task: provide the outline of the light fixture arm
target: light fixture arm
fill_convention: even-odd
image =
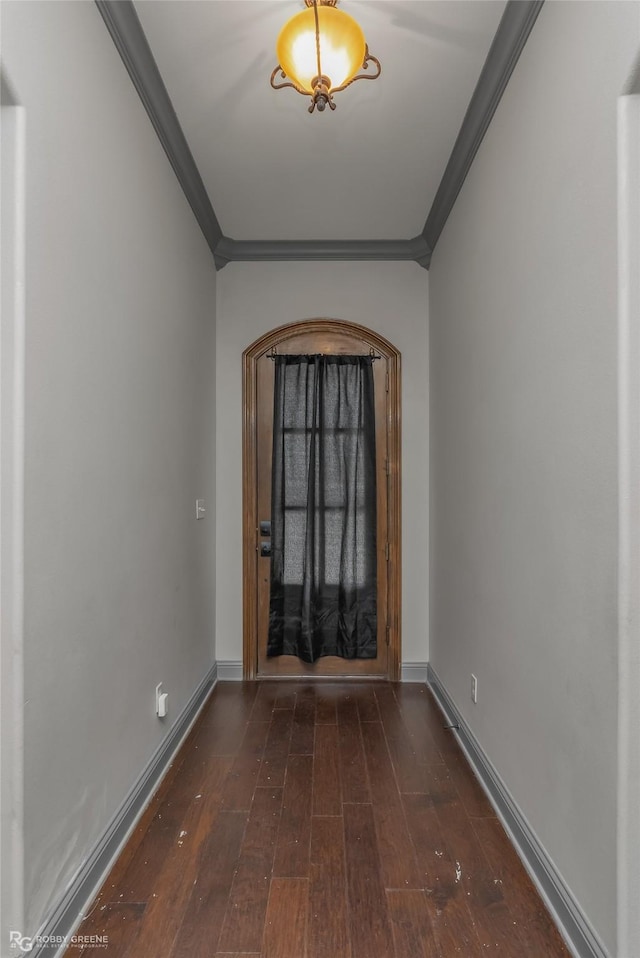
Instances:
[[[378,70],[374,73],[364,74],[359,74],[349,80],[340,86],[331,89],[332,94],[339,92],[345,89],[357,80],[361,79],[374,80],[380,76],[381,72],[381,65],[379,60],[374,56],[369,53],[367,45],[365,57],[363,64],[363,69],[368,69],[369,64],[374,63]]]
[[[288,76],[278,63],[271,75],[270,82],[273,89],[278,90],[290,87],[294,89],[299,93],[303,95],[307,95],[307,91],[302,88],[297,84],[290,80],[287,82],[278,83],[274,82],[278,73],[284,80]]]

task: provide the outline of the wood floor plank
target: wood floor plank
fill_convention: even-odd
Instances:
[[[342,795],[342,801],[348,803],[367,803],[371,802],[371,796],[358,712],[356,701],[349,695],[337,704],[339,761]]]
[[[412,734],[422,734],[426,743],[430,739],[436,752],[447,765],[454,780],[461,799],[468,814],[475,817],[494,817],[495,813],[483,790],[472,771],[462,751],[454,731],[445,727],[448,723],[427,686],[408,684],[394,687],[395,694],[402,707],[402,715]]]
[[[296,701],[294,711],[290,747],[290,754],[313,754],[314,747],[315,721],[315,692],[312,686],[307,685],[299,688],[296,694]]]
[[[417,706],[421,707],[429,731],[451,774],[462,802],[468,815],[474,817],[494,817],[495,813],[467,760],[461,748],[454,730],[446,728],[447,723],[431,691],[427,689],[426,693],[417,697]]]
[[[432,740],[435,756],[440,756],[440,760],[445,762],[468,815],[476,817],[493,817],[495,813],[484,792],[466,760],[453,731],[445,728],[446,722],[431,693],[425,687],[409,684],[405,687],[399,686],[395,687],[395,693],[402,706],[402,715],[412,734],[422,734],[425,742]],[[426,775],[431,774],[427,768]]]
[[[493,873],[484,854],[483,848],[460,800],[456,797],[448,801],[440,802],[436,807],[438,819],[450,860],[455,862],[456,874],[466,893],[466,903],[473,916],[477,935],[485,952],[497,949],[502,952],[511,948],[515,941],[513,921],[504,899],[500,883],[493,880]]]
[[[336,702],[337,721],[339,725],[354,728],[359,722],[359,716],[356,698],[347,689]]]
[[[362,724],[362,737],[372,800],[373,804],[388,805],[398,804],[400,800],[397,784],[382,725],[380,722],[368,722]]]
[[[316,725],[323,725],[328,724],[333,725],[337,725],[336,696],[335,686],[326,684],[320,685],[316,691],[316,715],[315,719]]]
[[[101,905],[122,897],[128,901],[140,901],[145,902],[149,899],[155,878],[174,839],[183,817],[194,795],[198,793],[206,772],[207,758],[203,750],[197,748],[197,734],[202,717],[200,717],[187,737],[180,751],[170,765],[164,778],[138,823],[124,850],[110,872],[98,893],[95,904]],[[84,920],[82,927],[88,929],[87,934],[92,933],[91,915]]]
[[[568,958],[569,953],[557,929],[552,921],[500,822],[496,819],[481,818],[472,820],[472,826],[481,844],[491,870],[491,880],[499,885],[511,916],[513,937],[519,945],[521,955],[530,958],[543,954],[548,958]]]
[[[256,787],[241,849],[240,858],[230,894],[217,950],[222,952],[229,951],[261,952],[264,924],[283,798],[283,789]]]
[[[485,793],[470,767],[461,750],[447,756],[446,762],[456,786],[458,793],[467,813],[471,817],[478,818],[482,817],[491,818],[495,817],[495,812]]]
[[[404,723],[408,730],[412,740],[420,750],[421,765],[442,764],[448,747],[456,748],[455,740],[450,732],[444,730],[445,720],[425,685],[420,683],[398,683],[393,685],[393,693],[396,700]]]
[[[259,682],[239,682],[219,680],[216,684],[202,712],[199,720],[201,724],[206,725],[217,724],[221,719],[228,720],[230,716],[236,721],[248,722],[259,687]]]
[[[311,817],[313,770],[313,755],[290,755],[288,760],[284,790],[281,820],[273,870],[274,877],[309,878],[311,827]]]
[[[260,769],[267,736],[270,726],[270,722],[255,722],[251,721],[247,725],[245,734],[238,753],[228,777],[223,796],[223,809],[230,811],[248,811],[251,805]]]
[[[419,890],[408,890],[404,891],[390,890],[387,894],[396,954],[400,958],[407,956],[414,958],[435,958],[437,945],[433,934],[424,892]]]
[[[256,942],[262,941],[269,889],[269,878],[262,879],[245,877],[235,881],[223,923],[219,945],[226,949],[236,945],[243,951],[255,950]]]
[[[137,928],[137,934],[131,937],[124,955],[140,952],[139,939],[144,939],[145,958],[165,958],[170,952],[184,915],[184,911],[197,878],[200,854],[219,812],[224,782],[233,761],[228,757],[212,757],[207,767],[206,776],[201,785],[201,792],[193,798],[181,823],[181,828],[168,852],[156,877],[151,895]]]
[[[423,873],[423,885],[428,894],[444,906],[449,899],[455,896],[457,891],[455,879],[456,875],[455,866],[450,856],[440,825],[436,805],[432,796],[420,793],[409,793],[402,796],[409,830],[417,855],[417,859]]]
[[[136,901],[147,902],[151,896],[153,887],[160,869],[170,848],[176,840],[188,803],[180,804],[177,801],[167,807],[162,806],[148,827],[144,836],[135,853],[121,875],[111,873],[99,893],[97,901],[102,904],[115,902],[119,897],[127,901]],[[81,926],[83,935],[92,933],[94,912],[86,918]]]
[[[419,793],[407,793],[403,798],[409,829],[417,855],[417,859],[424,874],[425,896],[435,940],[442,954],[446,956],[461,954],[468,958],[478,958],[483,953],[472,916],[466,901],[466,894],[457,871],[455,861],[451,860],[439,822],[436,804],[431,796]]]
[[[250,720],[256,722],[270,722],[279,696],[283,690],[283,682],[275,680],[265,680],[258,683],[258,689],[250,716]]]
[[[297,683],[289,682],[282,682],[278,686],[274,703],[274,709],[289,709],[294,710],[297,696]]]
[[[197,878],[192,888],[170,957],[177,958],[188,955],[192,958],[209,958],[218,942],[236,869],[239,862],[240,851],[248,815],[243,812],[220,812],[210,831],[198,861]]]
[[[373,685],[367,685],[355,686],[354,694],[361,722],[380,721],[380,715]]]
[[[403,809],[401,805],[387,806],[372,805],[380,863],[380,870],[383,886],[387,889],[421,889],[425,886],[422,874],[417,862],[415,850],[408,831]]]
[[[306,936],[309,901],[309,883],[307,879],[272,878],[265,923],[262,951],[263,958],[306,958]]]
[[[228,724],[223,721],[205,725],[200,728],[195,738],[195,745],[205,750],[208,755],[229,756],[236,756],[246,732],[247,722],[236,722],[232,720]]]
[[[314,815],[328,816],[341,814],[341,789],[338,754],[338,730],[337,725],[316,725],[313,772],[313,796],[312,809]]]
[[[425,894],[425,899],[431,924],[433,937],[435,942],[435,954],[440,958],[479,958],[486,954],[479,941],[469,912],[450,909],[444,910],[439,907],[436,902]],[[513,958],[523,958],[518,953]]]
[[[420,732],[412,732],[404,720],[393,689],[390,685],[385,684],[375,689],[376,696],[387,743],[394,767],[400,792],[419,792],[425,790],[425,780],[428,776],[430,767],[434,764],[442,764],[443,760],[430,737]]]
[[[236,756],[246,732],[247,722],[241,719],[237,721],[232,717],[229,722],[219,721],[201,726],[193,742],[199,747],[205,750],[207,754],[222,756],[227,755]]]
[[[138,929],[147,903],[141,902],[114,902],[99,906],[99,915],[93,916],[92,930],[78,929],[77,934],[104,936],[107,944],[106,948],[99,942],[83,947],[81,951],[76,947],[71,953],[82,958],[105,958],[105,955],[123,955],[128,948],[130,940],[138,935]]]
[[[234,688],[239,683],[231,682],[218,682],[202,715],[194,741],[201,747],[205,747],[209,755],[225,755],[236,754],[241,744],[257,692],[257,683],[247,683],[240,693]]]
[[[138,822],[125,847],[96,896],[96,904],[103,904],[113,899],[113,889],[122,887],[123,882],[131,883],[130,873],[138,870],[141,861],[147,862],[155,851],[159,862],[162,856],[162,851],[157,849],[157,835],[164,833],[168,844],[171,840],[171,830],[167,815],[163,815],[167,798],[171,793],[175,780],[184,763],[186,754],[195,736],[195,728],[187,738],[180,752],[171,763],[164,778]],[[181,813],[174,802],[175,821],[178,821]],[[184,795],[186,809],[189,799]],[[147,895],[140,900],[147,901]],[[85,921],[90,921],[89,915]]]
[[[420,738],[414,739],[402,719],[395,695],[389,686],[385,685],[375,691],[384,732],[400,791],[421,791],[421,783],[420,768],[424,762],[418,753]]]
[[[345,836],[345,849],[349,915],[349,926],[353,958],[389,958],[395,954],[388,906],[380,870],[380,865],[372,805],[343,805]]]
[[[263,753],[257,785],[267,787],[271,786],[276,787],[283,786],[285,777],[289,752],[293,714],[293,709],[276,709],[274,711]]]
[[[310,905],[307,948],[307,958],[351,958],[351,953],[347,906],[343,820],[339,817],[313,817],[312,822],[310,889]]]
[[[424,766],[421,775],[421,786],[419,791],[429,796],[436,803],[440,801],[448,800],[447,797],[451,791],[458,799],[459,797],[451,772],[446,764],[438,765]]]
[[[382,726],[378,721],[362,724],[362,734],[369,777],[382,880],[385,888],[403,888],[422,889],[424,885],[422,875],[417,863],[414,845],[410,836]]]
[[[154,817],[123,872],[119,874],[118,866],[112,871],[100,892],[99,900],[103,903],[120,899],[127,901],[148,902],[151,898],[159,875],[177,840],[190,806],[198,794],[202,796],[207,780],[208,761],[201,750],[196,752],[192,749],[181,766],[180,772],[173,781]],[[224,758],[222,768],[229,761]]]

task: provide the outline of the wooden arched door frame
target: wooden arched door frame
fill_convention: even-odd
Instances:
[[[286,353],[286,342],[304,333],[343,334],[357,337],[363,344],[364,352],[372,351],[386,361],[387,379],[386,429],[387,433],[388,586],[387,638],[389,649],[387,679],[399,682],[401,669],[401,416],[400,353],[388,340],[364,326],[336,319],[317,318],[284,325],[270,331],[251,344],[243,353],[243,677],[248,680],[259,678],[257,671],[258,647],[257,610],[258,558],[256,546],[259,521],[257,501],[257,364],[259,359],[273,350]]]

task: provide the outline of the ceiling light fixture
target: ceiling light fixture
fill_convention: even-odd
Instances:
[[[279,62],[271,76],[271,85],[276,90],[291,87],[301,94],[311,96],[310,114],[317,108],[322,113],[328,104],[331,110],[336,110],[333,95],[360,79],[376,79],[381,73],[380,61],[369,53],[362,29],[352,17],[336,9],[337,0],[305,0],[307,9],[297,14],[284,26],[277,40],[276,51]],[[359,69],[368,70],[371,63],[375,65],[376,73],[358,73]],[[278,73],[280,78],[289,82],[274,82]]]

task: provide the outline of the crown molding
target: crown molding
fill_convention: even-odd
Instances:
[[[422,233],[410,240],[373,240],[271,241],[235,240],[224,236],[141,25],[132,0],[94,0],[155,129],[212,252],[217,270],[234,261],[413,261],[428,270],[432,253],[544,1],[540,0],[508,0]]]
[[[132,0],[94,0],[137,91],[211,250],[215,257],[215,249],[223,234],[200,174],[190,150],[133,4]]]
[[[432,205],[422,233],[429,248],[433,251],[458,195],[534,24],[545,0],[508,0],[491,46]]]
[[[228,262],[277,261],[415,261],[426,269],[431,255],[423,236],[419,236],[409,240],[334,240],[312,241],[238,241],[223,236],[216,248],[216,257],[220,262],[219,269]]]

